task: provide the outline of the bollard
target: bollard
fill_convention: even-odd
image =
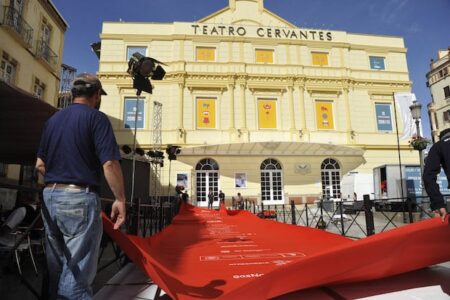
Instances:
[[[261,201],[261,212],[263,216],[264,214],[264,203],[265,202]]]
[[[290,203],[291,207],[292,223],[294,225],[296,225],[296,217],[295,208],[295,204],[293,200],[292,199]]]
[[[323,198],[321,198],[320,203],[320,216],[316,227],[319,229],[326,229],[327,225],[324,220],[323,217]]]
[[[309,226],[309,222],[308,211],[308,203],[305,203],[306,220],[306,226],[310,227]]]
[[[412,200],[409,196],[407,199],[408,214],[409,216],[409,222],[410,224],[414,222],[413,220],[412,207]]]
[[[340,212],[341,229],[341,235],[344,236],[345,236],[344,217],[343,219],[343,200],[341,199],[342,200],[338,203]]]
[[[163,227],[163,202],[161,198],[160,197],[160,200],[159,215],[160,213],[159,218],[159,232],[162,231]]]
[[[374,219],[372,211],[372,204],[370,200],[370,195],[366,195],[363,195],[364,207],[366,224],[367,236],[369,236],[375,234],[374,223]]]

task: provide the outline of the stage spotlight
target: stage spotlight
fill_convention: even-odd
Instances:
[[[136,148],[135,153],[142,156],[146,153],[145,152],[142,148]]]
[[[156,157],[158,158],[162,158],[163,160],[164,157],[164,153],[161,151],[155,151]]]
[[[128,145],[123,145],[121,148],[121,149],[125,154],[129,154],[133,151],[132,150]]]
[[[152,158],[163,159],[164,159],[164,153],[161,151],[155,150],[151,150],[147,152],[147,155]]]
[[[166,149],[166,153],[168,154],[168,159],[171,160],[175,160],[177,159],[177,155],[181,152],[180,146],[172,145],[168,145]]]
[[[149,77],[154,80],[161,80],[164,78],[166,71],[160,66],[165,64],[157,60],[150,57],[146,57],[136,51],[130,58],[128,64],[128,68],[127,72],[132,76],[133,80],[133,88],[137,89],[137,96],[143,91],[148,93],[152,93],[153,88],[149,79]]]

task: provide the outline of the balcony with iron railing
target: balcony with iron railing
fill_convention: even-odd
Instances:
[[[15,33],[19,39],[27,48],[31,48],[32,46],[33,30],[31,26],[26,22],[19,11],[10,6],[3,6],[3,13],[0,17],[0,25],[7,28]]]
[[[49,46],[48,42],[43,40],[38,40],[37,44],[36,55],[37,57],[42,59],[43,60],[51,67],[53,71],[56,70],[58,63],[58,56]]]

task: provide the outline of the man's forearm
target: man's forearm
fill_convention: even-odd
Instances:
[[[103,164],[104,175],[114,195],[115,199],[121,201],[125,201],[124,186],[124,182],[121,167],[118,161],[108,161]]]
[[[42,159],[38,158],[37,159],[35,167],[42,176],[45,176],[45,164]]]

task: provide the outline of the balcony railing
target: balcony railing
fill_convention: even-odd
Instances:
[[[9,6],[3,6],[3,14],[1,17],[0,23],[2,26],[6,26],[17,33],[21,38],[26,45],[30,48],[32,46],[33,30],[31,26],[24,20],[19,11]]]
[[[56,69],[58,62],[58,57],[54,51],[49,47],[48,42],[47,42],[43,40],[39,40],[37,44],[37,47],[36,56],[43,59],[45,61],[54,69]]]

